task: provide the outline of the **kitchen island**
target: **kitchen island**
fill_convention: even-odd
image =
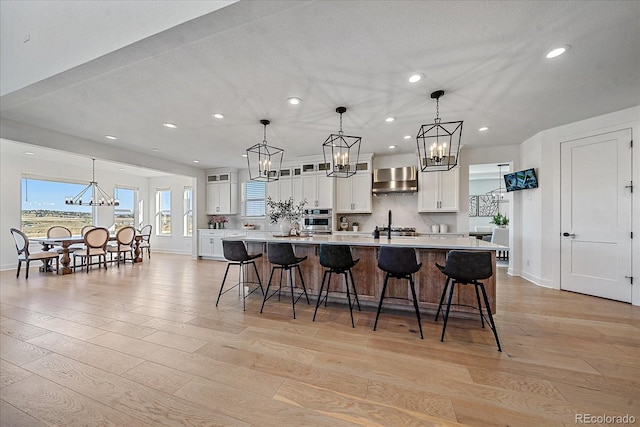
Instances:
[[[436,263],[444,265],[447,252],[451,250],[482,250],[491,252],[494,275],[483,281],[494,314],[496,310],[495,297],[496,280],[495,275],[496,251],[501,250],[502,246],[474,238],[454,237],[432,237],[428,236],[383,238],[375,239],[371,236],[355,235],[317,235],[305,237],[286,236],[282,237],[250,236],[233,238],[246,242],[249,253],[264,253],[264,256],[255,260],[263,282],[268,280],[271,268],[267,255],[267,242],[287,242],[291,243],[297,256],[305,256],[309,258],[300,264],[308,293],[311,297],[316,298],[322,280],[324,269],[319,262],[319,245],[324,244],[345,244],[351,247],[353,257],[360,260],[352,270],[360,302],[364,305],[374,305],[378,303],[385,274],[376,266],[379,247],[384,246],[413,247],[416,251],[418,262],[423,264],[421,270],[414,276],[418,301],[421,308],[436,311],[444,285],[445,277],[436,267]],[[386,295],[397,299],[385,300],[385,306],[401,309],[413,309],[412,302],[408,300],[410,293],[408,281],[391,280]],[[457,286],[452,303],[477,306],[474,286]],[[330,291],[330,300],[346,300],[346,296],[340,292],[344,290],[342,279],[332,280]],[[473,310],[462,306],[452,306],[452,310],[461,314]],[[250,280],[255,280],[251,275],[256,275],[249,269]]]

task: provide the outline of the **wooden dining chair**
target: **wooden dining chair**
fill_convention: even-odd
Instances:
[[[47,238],[60,238],[71,237],[72,235],[71,231],[67,227],[61,226],[51,226],[47,231]],[[63,249],[62,246],[55,246],[49,249],[51,251],[55,251],[58,253],[63,253]],[[70,247],[69,250],[72,251],[76,249]]]
[[[58,271],[59,265],[59,256],[57,251],[46,251],[31,253],[29,249],[29,239],[27,235],[21,231],[11,227],[10,231],[14,239],[18,255],[18,262],[16,278],[18,279],[23,261],[26,263],[26,271],[25,278],[28,279],[29,273],[29,265],[31,261],[36,260],[42,261],[46,268],[51,260],[55,259],[56,263],[56,271]]]
[[[146,225],[140,230],[141,240],[139,243],[140,253],[141,258],[145,249],[147,250],[148,258],[150,259],[151,246],[150,245],[150,239],[152,231],[152,225]]]
[[[133,250],[133,243],[136,233],[135,227],[128,226],[120,229],[116,234],[116,245],[110,246],[112,245],[107,246],[107,252],[110,253],[110,258],[113,262],[113,255],[117,253],[117,266],[119,267],[121,257],[125,263],[126,261],[126,254],[129,253],[132,264],[134,259]]]
[[[78,250],[73,253],[74,257],[74,271],[77,267],[76,262],[76,258],[82,258],[85,263],[81,265],[81,267],[86,265],[86,269],[88,274],[91,263],[92,257],[98,257],[98,265],[101,257],[105,268],[107,270],[106,251],[106,247],[109,237],[109,230],[103,227],[96,227],[86,232],[84,236],[84,241],[85,249]]]

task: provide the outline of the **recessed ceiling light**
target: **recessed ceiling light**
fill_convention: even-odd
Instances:
[[[408,80],[411,83],[415,83],[419,81],[423,78],[423,75],[421,74],[415,74],[411,76],[410,76]]]
[[[410,139],[411,139],[412,136],[410,135],[405,135],[404,138],[405,140]]]
[[[106,138],[110,140],[117,140],[118,138],[112,135],[105,135],[105,139]]]
[[[29,155],[30,156],[35,154],[32,152],[26,151],[28,152],[24,152],[25,155]]]
[[[166,122],[167,123],[163,123],[163,127],[164,126],[168,128],[174,129],[178,127],[177,125],[172,123]]]
[[[161,150],[158,148],[152,148],[152,151],[154,152],[158,152]]]
[[[546,56],[547,59],[551,59],[559,56],[565,53],[570,47],[569,45],[566,45],[555,48],[547,53]]]
[[[395,149],[397,147],[395,145],[391,145],[387,148],[391,149]]]
[[[394,121],[396,119],[393,117],[388,117],[385,119],[386,120],[384,121],[389,123]]]
[[[302,100],[300,98],[296,97],[291,97],[287,99],[287,102],[292,105],[298,105],[300,104]]]
[[[126,169],[123,168],[119,168],[119,171],[123,171]]]
[[[223,119],[224,117],[224,115],[220,113],[215,113],[211,115],[213,116],[212,117],[216,118],[217,119]]]
[[[483,132],[487,131],[491,128],[488,126],[482,126],[484,127],[480,127],[478,130],[478,131]]]
[[[193,160],[193,163],[200,163],[200,161],[198,160]]]

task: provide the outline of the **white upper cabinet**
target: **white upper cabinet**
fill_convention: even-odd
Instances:
[[[336,184],[336,213],[372,213],[372,177],[371,170],[368,163],[359,163],[356,174],[348,178],[335,178]]]
[[[326,176],[326,167],[329,165],[325,163],[311,163],[302,165],[302,176],[301,180],[302,186],[302,198],[306,199],[307,203],[306,207],[311,208],[333,209],[334,183],[334,178]]]
[[[211,173],[207,175],[206,196],[206,211],[207,215],[230,215],[238,213],[238,205],[237,174],[234,172],[225,172],[223,173]]]
[[[429,172],[421,172],[419,177],[418,212],[455,212],[459,211],[459,168],[455,167],[449,171]]]

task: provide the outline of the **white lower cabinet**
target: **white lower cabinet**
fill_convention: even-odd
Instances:
[[[246,236],[246,231],[237,229],[221,230],[203,229],[199,231],[199,249],[198,256],[201,257],[211,259],[224,260],[223,248],[222,243],[223,238],[229,237]]]

